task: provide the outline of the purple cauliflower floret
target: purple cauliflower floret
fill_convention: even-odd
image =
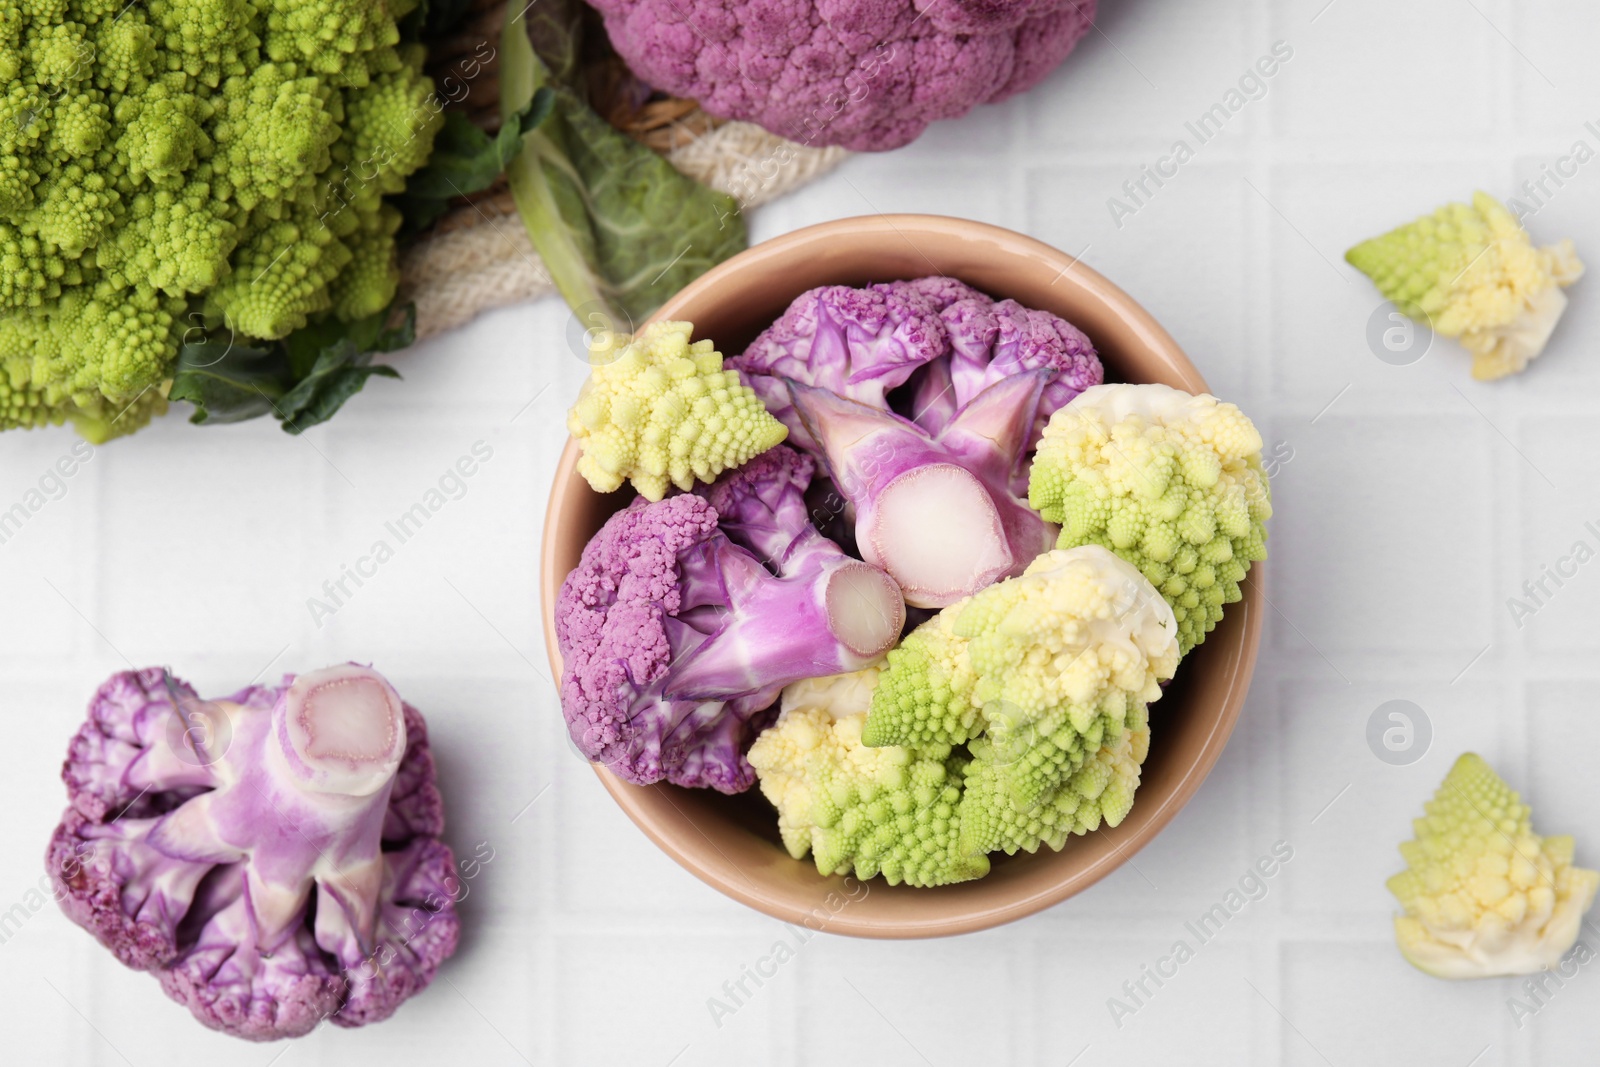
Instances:
[[[280,686],[252,686],[223,700],[206,701],[161,667],[116,674],[100,687],[62,768],[71,804],[54,833],[46,860],[62,909],[130,967],[155,972],[166,992],[208,1026],[251,1041],[303,1036],[324,1019],[348,1028],[382,1020],[428,984],[457,943],[460,887],[451,850],[437,838],[443,827],[442,805],[423,719],[376,671],[352,664],[284,678]]]
[[[838,145],[855,150],[887,150],[910,143],[933,121],[964,115],[977,104],[998,102],[1035,85],[1060,63],[1092,26],[1097,0],[665,0],[592,0],[603,16],[612,44],[634,72],[655,87],[695,100],[712,115],[758,123],[777,135],[809,145]]]
[[[794,407],[823,454],[833,483],[853,508],[855,540],[863,560],[883,568],[899,585],[908,605],[923,608],[944,607],[995,582],[1016,575],[1053,544],[1058,531],[1015,493],[1011,479],[1027,449],[1041,391],[1056,375],[1052,369],[1018,371],[992,385],[963,406],[936,434],[893,412],[791,380],[788,384]]]
[[[783,380],[793,379],[866,404],[887,408],[887,392],[905,383],[919,367],[948,353],[948,336],[940,318],[939,288],[899,282],[860,288],[839,285],[822,287],[803,293],[737,357],[727,363],[755,391],[769,411],[788,427],[790,444],[813,451],[816,447],[794,410]]]
[[[683,494],[652,503],[641,498],[611,518],[586,546],[578,566],[564,581],[556,607],[556,632],[563,663],[562,706],[574,744],[587,756],[637,785],[659,781],[738,794],[755,782],[745,752],[784,685],[801,679],[857,670],[874,661],[899,638],[905,608],[897,587],[880,569],[849,557],[811,528],[805,512],[804,485],[810,478],[810,461],[788,449],[775,450],[702,490],[729,510],[729,533],[719,527],[719,510],[699,494]]]
[[[1036,445],[1050,416],[1085,390],[1103,381],[1103,368],[1092,343],[1081,330],[1050,312],[1027,308],[1013,300],[993,301],[982,295],[949,303],[940,314],[950,345],[950,359],[928,364],[917,383],[911,404],[914,420],[931,434],[939,435],[961,410],[991,386],[1007,378],[1030,371],[1045,370],[1055,373],[1041,390],[1027,439],[1028,452]],[[1026,454],[1022,455],[1012,477],[1013,490],[1020,496],[1026,496]]]

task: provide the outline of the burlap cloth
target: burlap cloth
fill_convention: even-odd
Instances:
[[[460,326],[484,311],[529,301],[555,291],[548,274],[528,238],[508,191],[502,188],[455,209],[402,255],[402,294],[416,304],[418,337],[426,337]],[[679,171],[737,199],[744,209],[754,208],[805,184],[836,166],[848,153],[841,149],[808,147],[781,139],[752,124],[735,122],[712,126],[704,122],[675,124],[677,144],[663,153]]]

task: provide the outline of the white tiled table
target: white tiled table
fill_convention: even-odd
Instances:
[[[1414,366],[1381,363],[1364,340],[1376,293],[1340,259],[1348,244],[1479,186],[1503,197],[1582,139],[1599,148],[1600,76],[1593,6],[1581,0],[1109,1],[1099,27],[1069,64],[1032,95],[939,127],[904,152],[852,160],[830,177],[752,218],[756,238],[834,217],[886,210],[961,213],[1031,233],[1085,258],[1144,302],[1190,352],[1217,392],[1242,404],[1289,459],[1276,476],[1268,630],[1247,709],[1221,763],[1190,806],[1128,866],[1076,899],[1024,923],[957,940],[891,945],[817,936],[720,1027],[706,1001],[784,935],[783,927],[708,890],[654,849],[613,806],[565,741],[537,627],[535,556],[549,480],[584,366],[568,352],[566,311],[554,301],[495,314],[398,358],[406,383],[377,382],[331,425],[292,440],[265,423],[209,432],[171,421],[102,450],[0,552],[0,669],[7,712],[0,761],[0,914],[11,908],[0,956],[6,1064],[614,1064],[1022,1063],[1049,1065],[1441,1064],[1592,1064],[1600,979],[1584,971],[1518,1027],[1510,981],[1446,985],[1414,973],[1392,949],[1385,880],[1419,807],[1459,751],[1478,749],[1531,798],[1543,828],[1578,835],[1580,860],[1600,865],[1600,723],[1595,720],[1600,564],[1586,567],[1519,629],[1505,603],[1600,519],[1595,457],[1600,451],[1600,301],[1584,281],[1552,349],[1525,378],[1486,387],[1469,381],[1466,356],[1444,340]],[[145,976],[126,971],[48,905],[31,913],[44,844],[63,803],[58,764],[89,692],[124,661],[171,664],[207,692],[227,692],[259,672],[370,658],[429,716],[457,849],[488,841],[496,856],[464,905],[465,941],[434,987],[386,1024],[357,1032],[326,1029],[290,1046],[250,1047],[200,1029]],[[1118,228],[1106,204],[1280,39],[1294,54],[1217,136]],[[306,605],[479,440],[494,453],[454,500],[319,628]],[[1294,859],[1136,1011],[1115,1021],[1107,1002],[1158,960],[1280,840]],[[1600,162],[1590,162],[1530,222],[1539,239],[1567,237],[1600,260]],[[1367,717],[1389,699],[1414,700],[1432,720],[1432,749],[1411,766],[1387,766],[1368,751]],[[0,507],[18,499],[75,439],[54,431],[0,437]]]

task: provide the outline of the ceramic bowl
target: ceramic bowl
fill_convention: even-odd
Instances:
[[[647,836],[677,862],[715,889],[776,919],[842,934],[878,938],[919,938],[975,931],[1019,919],[1066,900],[1115,870],[1163,829],[1194,794],[1222,753],[1245,699],[1259,643],[1263,608],[1259,563],[1246,581],[1243,601],[1229,606],[1222,622],[1184,661],[1173,684],[1150,710],[1153,739],[1135,805],[1123,824],[1071,839],[1060,852],[993,856],[992,873],[977,881],[932,889],[819,875],[810,858],[793,860],[779,843],[775,813],[756,788],[737,797],[661,784],[637,787],[596,766],[600,783]],[[1168,333],[1132,298],[1074,257],[1026,236],[989,225],[939,216],[879,215],[822,223],[761,243],[708,272],[661,308],[652,320],[687,320],[726,355],[737,354],[801,292],[826,284],[856,285],[931,275],[951,275],[993,296],[1057,313],[1092,338],[1105,365],[1107,381],[1160,382],[1193,392],[1207,391],[1206,382]],[[553,608],[558,589],[589,539],[630,493],[596,494],[574,470],[579,450],[570,440],[561,456],[548,507],[541,554],[541,609],[552,668],[558,679],[562,667],[554,633]]]

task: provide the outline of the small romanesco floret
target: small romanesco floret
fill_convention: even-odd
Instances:
[[[1480,191],[1474,194],[1472,205],[1450,203],[1436,212],[1351,248],[1345,259],[1371,278],[1384,297],[1410,318],[1428,323],[1437,333],[1458,339],[1473,355],[1472,377],[1488,381],[1520,372],[1542,352],[1568,303],[1562,290],[1577,280],[1585,270],[1570,240],[1537,249],[1515,216],[1494,198]]]
[[[799,683],[784,690],[779,721],[760,735],[748,754],[765,796],[778,808],[781,838],[797,860],[810,851],[821,874],[853,874],[862,880],[881,873],[890,885],[934,886],[978,878],[987,873],[990,865],[984,854],[959,852],[959,808],[966,760],[951,753],[950,745],[872,748],[862,744],[862,733],[879,669],[870,667],[860,672]]]
[[[1224,605],[1241,600],[1240,584],[1252,562],[1266,559],[1264,522],[1271,516],[1270,488],[1261,460],[1262,438],[1240,409],[1206,394],[1191,395],[1161,384],[1119,384],[1090,387],[1052,417],[1038,446],[1030,474],[1029,501],[1046,519],[1060,524],[1059,548],[1098,543],[1137,567],[1168,601],[1178,621],[1180,653],[1186,655],[1221,619]]]
[[[1041,555],[1018,577],[1004,581],[947,608],[908,636],[889,656],[875,695],[864,739],[874,745],[969,742],[972,756],[960,809],[960,854],[1060,848],[1068,835],[1119,823],[1129,810],[1148,745],[1147,703],[1160,697],[1160,682],[1172,677],[1179,659],[1176,621],[1170,607],[1133,566],[1097,545]]]
[[[698,481],[707,483],[784,441],[788,430],[768,412],[754,392],[740,382],[736,372],[723,369],[723,359],[708,338],[691,343],[692,324],[681,322],[653,323],[632,339],[606,334],[597,339],[591,351],[593,370],[569,416],[568,427],[584,452],[577,469],[598,492],[612,492],[629,480],[640,494],[653,502],[662,499],[671,485],[687,491]]]
[[[1577,939],[1582,918],[1600,889],[1600,872],[1573,867],[1574,842],[1571,836],[1542,838],[1532,831],[1529,806],[1478,755],[1466,752],[1457,761],[1426,808],[1424,817],[1414,821],[1415,839],[1399,846],[1408,867],[1386,883],[1406,912],[1395,917],[1396,942],[1406,959],[1424,972],[1442,978],[1470,978],[1534,973],[1557,966]]]
[[[163,405],[182,342],[211,325],[240,339],[275,341],[324,313],[355,321],[387,306],[398,284],[393,217],[380,200],[426,160],[442,118],[416,46],[398,46],[396,19],[404,0],[173,0],[0,2],[0,383],[0,429],[74,421],[85,433],[126,433]]]

